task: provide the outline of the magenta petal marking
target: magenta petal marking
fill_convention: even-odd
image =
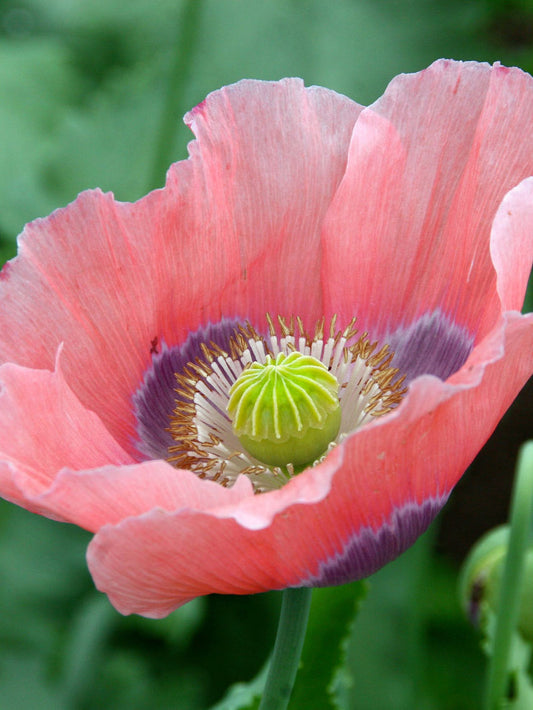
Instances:
[[[426,313],[406,327],[400,327],[385,339],[395,354],[393,363],[406,377],[406,383],[423,374],[430,374],[445,380],[452,374],[460,369],[467,359],[473,347],[474,337],[464,328],[443,314],[439,309],[431,313]]]
[[[372,528],[363,528],[351,537],[342,551],[329,560],[320,563],[318,574],[309,577],[298,586],[318,587],[339,585],[358,579],[366,578],[397,557],[414,543],[419,536],[426,530],[447,501],[447,496],[428,499],[421,504],[409,503],[395,510],[390,521],[385,523],[375,532]]]
[[[144,458],[153,459],[166,459],[168,455],[168,447],[174,442],[168,430],[171,415],[176,406],[176,373],[182,373],[185,366],[202,355],[201,344],[213,343],[223,349],[228,349],[230,339],[241,322],[230,319],[224,319],[216,324],[209,324],[190,334],[182,345],[169,348],[163,344],[160,353],[154,354],[151,365],[145,373],[143,382],[133,396],[133,404],[137,421],[137,430],[139,441],[135,445]]]

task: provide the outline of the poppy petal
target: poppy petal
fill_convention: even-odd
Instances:
[[[438,309],[480,340],[496,322],[501,308],[490,295],[496,293],[496,276],[489,249],[491,225],[504,194],[533,172],[533,133],[524,130],[533,112],[533,78],[519,70],[470,62],[464,63],[439,60],[421,73],[395,77],[380,100],[362,112],[354,128],[346,173],[327,215],[323,235],[325,250],[323,280],[327,285],[326,312],[339,312],[349,321],[355,304],[362,326],[377,336],[394,330]],[[514,267],[521,258],[518,248],[512,250],[513,263],[501,262],[514,275]]]
[[[245,81],[212,94],[186,118],[199,137],[190,144],[191,158],[171,167],[166,187],[133,204],[120,203],[97,190],[82,193],[73,204],[27,226],[19,240],[19,256],[6,266],[0,279],[0,359],[35,368],[52,368],[57,347],[64,341],[63,370],[68,383],[84,405],[95,411],[122,446],[134,456],[135,423],[130,396],[138,387],[160,340],[170,345],[182,343],[189,333],[227,313],[252,320],[264,317],[266,308],[275,312],[299,312],[306,320],[318,318],[321,307],[321,289],[307,289],[306,279],[319,280],[320,265],[319,225],[345,169],[347,148],[353,126],[361,107],[343,96],[319,87],[304,88],[302,80],[291,79],[276,83]],[[294,276],[304,267],[306,281]],[[46,338],[35,338],[35,332],[46,332]]]
[[[111,463],[118,465],[131,463],[132,459],[117,443],[96,415],[83,407],[65,381],[61,371],[35,370],[8,363],[0,366],[0,486],[3,497],[36,512],[64,519],[60,511],[53,513],[47,508],[34,503],[33,499],[51,486],[59,470],[65,467],[80,468],[90,468]]]
[[[505,196],[494,219],[491,237],[491,253],[497,275],[497,290],[502,310],[521,310],[533,261],[533,178],[527,178]]]
[[[88,563],[98,589],[108,594],[113,604],[123,613],[137,613],[158,618],[193,597],[214,592],[243,594],[290,586],[333,584],[366,576],[399,554],[421,534],[445,502],[450,491],[495,426],[531,371],[531,360],[523,357],[533,349],[533,318],[508,313],[496,330],[477,348],[459,373],[448,384],[428,375],[415,380],[405,401],[396,411],[353,433],[319,465],[300,474],[279,491],[241,499],[239,503],[209,510],[154,511],[101,528],[89,546]]]

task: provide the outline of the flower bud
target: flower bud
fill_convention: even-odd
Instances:
[[[471,550],[463,566],[460,582],[460,593],[463,606],[472,623],[478,626],[483,626],[486,620],[484,610],[487,609],[496,614],[509,536],[509,526],[501,526],[484,535]],[[525,557],[524,581],[520,601],[519,615],[517,625],[518,631],[526,641],[533,643],[533,547],[527,550]]]

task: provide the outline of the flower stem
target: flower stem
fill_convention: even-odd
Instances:
[[[485,710],[500,710],[505,695],[509,669],[509,657],[513,635],[517,622],[522,591],[525,555],[533,523],[533,440],[522,446],[519,455],[511,508],[511,527],[498,604],[496,624],[492,653],[488,671]]]
[[[159,187],[163,184],[166,171],[174,158],[173,149],[175,134],[187,79],[194,59],[194,46],[198,36],[202,6],[201,0],[185,0],[180,20],[180,32],[175,41],[173,63],[170,71],[165,100],[157,133],[156,143],[149,185],[150,190]]]
[[[259,710],[283,710],[287,708],[294,684],[299,663],[308,621],[312,590],[308,588],[284,589],[282,600],[281,612],[273,654]]]

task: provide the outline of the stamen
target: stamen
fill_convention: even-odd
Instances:
[[[202,344],[200,357],[186,366],[176,377],[176,406],[168,428],[176,444],[169,448],[168,459],[174,466],[191,470],[201,477],[215,480],[222,485],[231,486],[239,475],[248,475],[257,493],[281,487],[300,470],[321,460],[339,441],[374,416],[383,416],[399,404],[406,390],[398,370],[390,365],[393,354],[386,345],[378,348],[378,343],[369,341],[367,332],[356,339],[355,317],[342,331],[336,330],[336,316],[326,325],[324,317],[317,322],[310,337],[299,317],[287,319],[266,314],[267,340],[249,323],[236,328],[226,351],[211,342]],[[309,387],[315,392],[313,384],[282,382],[282,389],[270,391],[277,418],[281,402],[288,402],[288,412],[295,422],[304,421],[306,426],[290,435],[295,436],[281,454],[271,454],[272,441],[259,436],[260,448],[244,434],[234,429],[229,409],[232,395],[241,386],[236,384],[246,371],[245,379],[274,362],[304,362],[303,358],[314,359],[327,377],[335,382],[340,422],[328,429],[326,437],[315,449],[304,441],[301,431],[312,426],[315,401],[309,398]],[[258,402],[253,417],[257,431],[264,425],[265,412],[260,414],[266,392],[258,388]],[[274,441],[283,439],[282,426],[272,420]],[[294,397],[306,405],[302,415]],[[311,438],[317,433],[316,425]]]

